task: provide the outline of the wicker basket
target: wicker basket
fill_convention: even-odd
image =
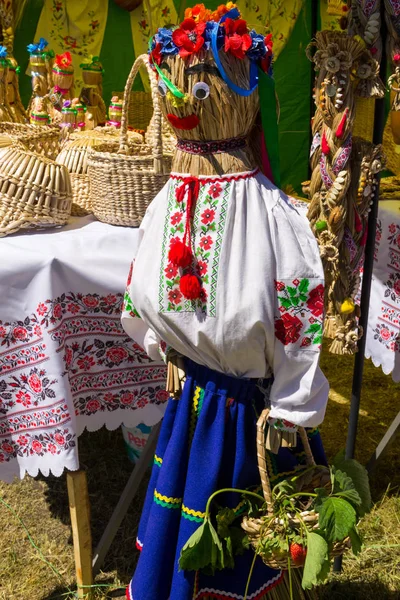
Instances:
[[[58,155],[60,148],[60,129],[56,126],[45,126],[37,127],[33,125],[7,122],[2,122],[0,125],[0,134],[5,134],[22,143],[31,151],[45,157],[54,160]]]
[[[67,169],[44,157],[28,151],[19,144],[13,145],[0,148],[0,237],[12,234],[23,228],[39,228],[51,226],[60,226],[66,224],[71,213],[72,197],[71,185]]]
[[[153,107],[152,96],[150,92],[136,91],[131,91],[130,95],[128,115],[128,126],[137,129],[146,131],[153,115]],[[120,98],[124,98],[124,92],[113,92],[111,96],[117,96]]]
[[[167,181],[171,168],[172,155],[163,153],[161,129],[161,110],[155,75],[149,65],[147,55],[141,55],[136,60],[129,75],[125,89],[122,119],[120,133],[120,147],[118,153],[112,153],[106,147],[96,146],[88,153],[88,174],[90,178],[90,195],[94,214],[99,220],[116,225],[131,226],[139,226],[148,206]],[[146,66],[150,80],[155,118],[155,126],[152,146],[144,144],[129,145],[127,132],[130,92],[134,79],[142,66]]]
[[[271,520],[274,514],[272,492],[267,468],[265,435],[269,409],[264,409],[257,423],[257,450],[258,464],[267,511],[265,516],[258,518],[250,518],[245,516],[242,521],[242,527],[246,532],[253,547],[258,550],[259,541],[273,535],[274,531],[275,520],[267,526],[266,522]],[[290,568],[297,568],[303,565],[293,561],[289,551],[284,552],[280,551],[279,554],[259,554],[266,565],[274,569],[287,570],[290,562]],[[313,479],[302,488],[312,491],[317,487],[330,486],[329,469],[317,471]],[[299,434],[305,451],[307,467],[316,466],[305,429],[299,427]],[[318,529],[318,514],[313,510],[304,510],[300,515],[309,528]],[[331,558],[341,555],[351,548],[349,537],[342,541],[334,544],[330,553]],[[290,521],[290,526],[294,529],[300,529],[300,523],[298,517],[294,516]]]

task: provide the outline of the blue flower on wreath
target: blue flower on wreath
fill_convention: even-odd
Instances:
[[[178,47],[174,43],[172,39],[172,30],[164,28],[160,28],[157,32],[154,37],[153,43],[161,43],[162,47],[161,52],[166,55],[176,55],[178,52]]]
[[[256,32],[255,30],[250,31],[250,36],[252,39],[252,45],[246,54],[252,60],[257,61],[264,57],[267,51],[266,49],[264,37],[263,35]]]
[[[7,56],[7,48],[4,46],[0,46],[0,59],[5,59]]]
[[[206,25],[206,28],[203,35],[204,35],[205,42],[203,47],[207,50],[210,48],[211,42],[212,31],[218,26],[217,41],[217,47],[219,51],[224,45],[225,34],[225,30],[223,26],[218,25],[214,22],[208,21]]]

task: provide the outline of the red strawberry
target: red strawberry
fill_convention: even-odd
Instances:
[[[296,565],[300,565],[304,564],[306,558],[307,550],[306,548],[305,548],[301,545],[297,543],[292,543],[290,546],[290,552],[292,560],[293,560]]]

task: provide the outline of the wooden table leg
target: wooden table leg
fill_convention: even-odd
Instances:
[[[91,588],[86,586],[91,586],[93,582],[92,565],[92,544],[90,522],[90,506],[88,492],[86,473],[82,470],[67,473],[67,482],[71,522],[72,526],[74,553],[78,591],[78,598],[83,598],[89,600],[91,596]]]

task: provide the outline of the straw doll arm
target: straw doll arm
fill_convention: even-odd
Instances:
[[[273,369],[274,381],[271,390],[271,418],[283,419],[301,426],[315,426],[320,424],[324,417],[328,394],[328,384],[319,367],[319,360],[322,334],[324,283],[322,267],[317,246],[307,221],[281,197],[272,212],[271,227],[271,235],[275,256],[275,272],[271,280],[271,301],[274,307],[273,322],[267,330],[267,360]]]

